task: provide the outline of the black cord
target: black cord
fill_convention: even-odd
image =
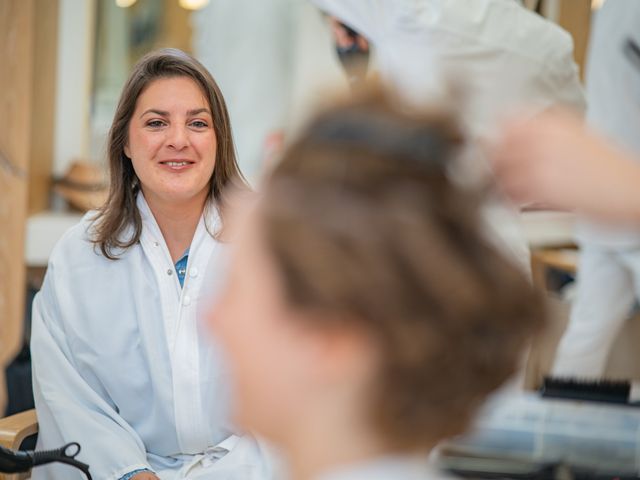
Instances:
[[[82,471],[88,480],[92,480],[89,470],[89,465],[76,460],[75,457],[80,453],[81,447],[77,442],[72,442],[60,448],[51,450],[41,451],[15,451],[0,447],[0,472],[5,473],[16,473],[27,472],[34,467],[51,463],[63,463],[74,467]]]
[[[80,470],[84,473],[88,480],[93,480],[89,472],[89,466],[75,459],[76,456],[80,453],[81,447],[76,441],[57,449],[44,451],[34,451],[28,452],[31,456],[33,460],[33,467],[55,462],[70,465]]]

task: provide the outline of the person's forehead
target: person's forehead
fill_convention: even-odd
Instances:
[[[190,104],[188,108],[198,107],[199,108],[209,108],[209,102],[201,86],[194,80],[188,77],[181,76],[177,77],[163,77],[152,80],[141,93],[137,100],[137,107],[151,103],[166,105],[182,105],[186,100]]]

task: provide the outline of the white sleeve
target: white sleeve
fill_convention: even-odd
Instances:
[[[75,366],[73,354],[66,340],[63,322],[63,314],[60,308],[55,283],[55,272],[51,264],[43,286],[34,301],[31,346],[33,370],[33,386],[39,426],[38,448],[43,449],[57,448],[69,442],[78,442],[82,449],[77,459],[90,465],[90,471],[94,479],[116,480],[128,472],[142,468],[149,468],[143,443],[136,433],[119,415],[109,399],[92,389]],[[79,479],[85,477],[78,471],[69,466],[56,464],[35,468],[32,479]]]
[[[542,77],[544,81],[540,84],[546,86],[545,97],[553,103],[567,106],[575,110],[579,113],[584,113],[586,109],[585,93],[581,81],[579,68],[574,59],[574,44],[571,35],[565,31],[556,32],[549,30],[556,35],[550,35],[549,40],[553,46],[551,55],[545,59],[545,70]]]
[[[337,18],[343,23],[349,26],[375,44],[378,42],[383,30],[384,20],[384,12],[382,2],[378,0],[311,0],[311,2],[324,12]]]
[[[554,93],[558,102],[574,109],[580,113],[584,113],[586,109],[586,102],[585,93],[580,78],[579,69],[573,58],[573,48],[569,52],[564,52],[557,64],[559,65],[555,75]]]

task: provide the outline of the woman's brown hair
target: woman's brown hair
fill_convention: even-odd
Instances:
[[[140,186],[131,161],[124,153],[124,148],[128,140],[128,129],[138,98],[151,82],[161,78],[184,77],[192,79],[201,89],[210,106],[217,143],[215,167],[210,182],[207,205],[213,200],[223,216],[226,201],[225,194],[228,190],[245,190],[247,185],[238,167],[229,116],[223,96],[216,82],[206,68],[191,56],[177,49],[160,49],[146,55],[137,62],[123,89],[108,136],[107,147],[110,176],[110,189],[107,201],[94,218],[93,231],[93,243],[98,246],[105,257],[115,259],[118,254],[135,244],[139,239],[142,228],[142,220],[136,204],[136,199]]]
[[[390,97],[377,94],[332,109],[318,116],[286,153],[267,180],[261,215],[267,243],[282,277],[288,302],[295,308],[315,314],[306,316],[320,328],[354,327],[366,333],[379,348],[381,364],[369,402],[371,422],[391,448],[401,450],[424,448],[462,431],[483,399],[514,372],[528,340],[543,325],[545,317],[541,299],[530,285],[526,276],[490,241],[480,216],[481,196],[454,184],[446,171],[462,150],[464,140],[454,116],[442,111],[410,113],[398,107]]]

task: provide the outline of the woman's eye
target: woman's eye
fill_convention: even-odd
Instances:
[[[147,126],[154,128],[158,128],[164,126],[164,122],[160,120],[152,120],[147,123]]]
[[[191,123],[191,125],[197,128],[207,128],[208,126],[209,125],[205,122],[200,120],[196,120]]]

